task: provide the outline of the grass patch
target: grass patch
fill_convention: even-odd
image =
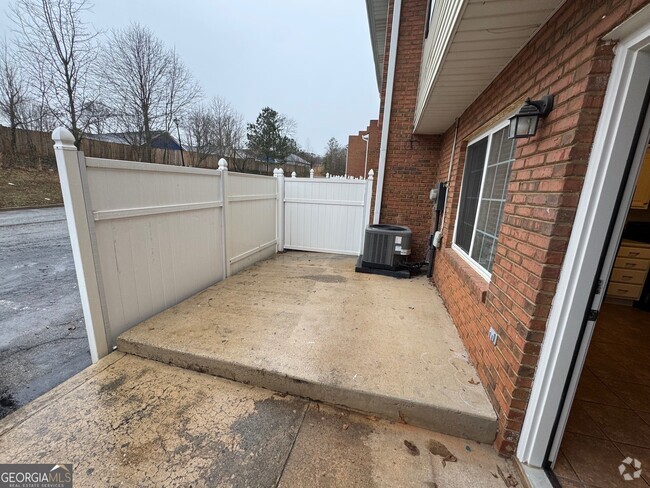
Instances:
[[[18,168],[0,168],[0,208],[12,208],[63,204],[58,175],[55,170],[46,169],[42,170]]]

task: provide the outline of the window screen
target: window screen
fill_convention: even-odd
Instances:
[[[507,186],[510,174],[511,165],[514,157],[515,139],[507,139],[507,127],[492,135],[490,148],[482,194],[480,200],[479,210],[471,256],[475,261],[490,273],[492,269],[503,210],[507,194]]]
[[[508,138],[508,127],[506,126],[473,144],[468,147],[460,198],[455,243],[462,250],[477,264],[488,272],[492,271],[502,216],[507,194],[507,188],[517,140]]]
[[[455,243],[469,255],[479,198],[487,148],[488,137],[468,146],[462,184]]]

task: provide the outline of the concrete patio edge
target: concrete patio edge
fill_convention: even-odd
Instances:
[[[364,413],[421,427],[432,431],[485,443],[492,443],[496,437],[497,418],[456,411],[444,406],[413,401],[407,399],[385,395],[375,392],[348,388],[333,384],[318,383],[272,370],[255,368],[248,364],[222,360],[186,351],[172,350],[133,340],[130,336],[126,339],[120,335],[117,342],[119,351],[168,364],[291,395],[318,401]]]
[[[1,419],[0,424],[0,436],[18,426],[50,404],[60,399],[96,376],[113,365],[125,356],[125,354],[117,351],[115,351],[83,370],[64,382],[21,408]]]

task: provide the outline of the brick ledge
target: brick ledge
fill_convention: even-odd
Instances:
[[[451,248],[442,248],[439,252],[454,270],[458,273],[460,277],[467,286],[473,298],[482,303],[486,303],[487,294],[489,287],[489,283],[475,270],[455,251]]]

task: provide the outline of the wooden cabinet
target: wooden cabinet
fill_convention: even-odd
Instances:
[[[637,181],[635,192],[633,196],[631,207],[633,209],[648,209],[650,205],[650,150],[648,150],[645,155],[643,163],[639,177]]]
[[[637,300],[640,298],[642,291],[650,266],[650,244],[627,240],[623,240],[619,248],[613,269],[607,289],[607,297],[626,300]]]

